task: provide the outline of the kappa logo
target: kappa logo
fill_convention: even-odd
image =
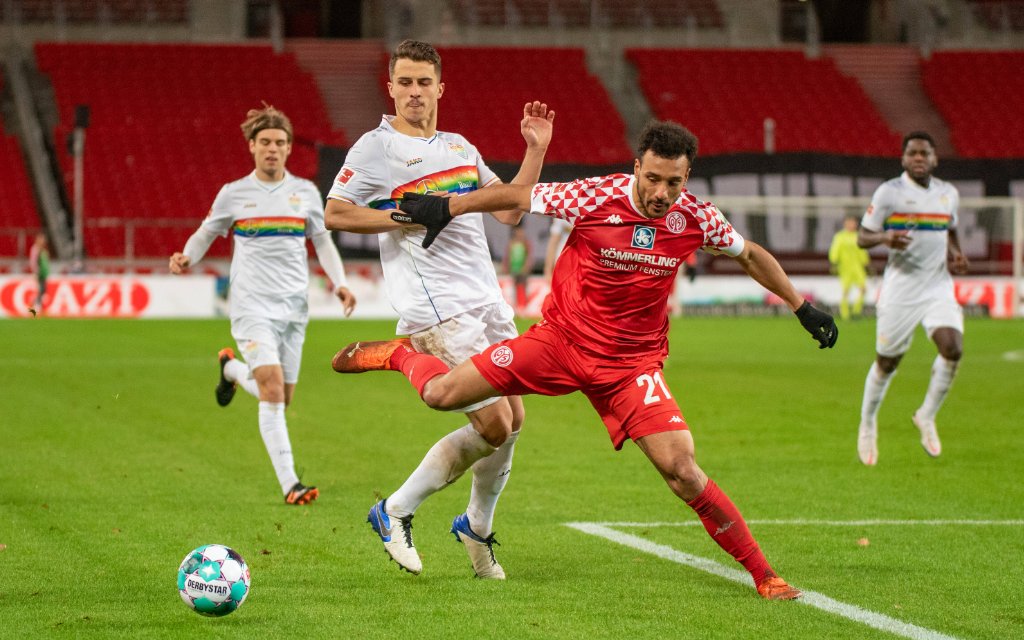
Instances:
[[[503,367],[507,367],[513,360],[513,351],[507,346],[503,345],[495,349],[491,354],[491,360],[496,366]]]
[[[669,423],[682,423],[684,422],[682,418],[680,416],[676,415],[671,418],[670,417]]]
[[[641,225],[635,225],[631,245],[633,248],[649,250],[654,248],[656,230],[652,227]]]
[[[607,218],[608,223],[617,225],[622,224],[622,220],[620,216],[615,213]]]

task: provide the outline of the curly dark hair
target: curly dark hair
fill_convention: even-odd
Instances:
[[[927,141],[935,150],[936,145],[932,136],[928,133],[924,131],[912,131],[903,138],[902,145],[902,150],[905,151],[909,142],[912,140],[922,140]]]
[[[441,78],[441,58],[435,48],[430,44],[425,42],[408,39],[398,44],[391,55],[389,63],[389,74],[393,79],[396,62],[400,59],[408,59],[415,62],[428,62],[433,64],[438,80]]]
[[[674,122],[668,121],[652,121],[647,124],[639,135],[637,147],[637,157],[641,158],[649,150],[658,157],[672,159],[685,155],[691,164],[697,155],[698,139],[694,134],[684,127]]]

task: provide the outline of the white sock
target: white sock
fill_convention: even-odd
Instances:
[[[289,489],[299,481],[294,468],[294,461],[285,416],[285,404],[259,401],[259,423],[260,431],[283,493],[286,495]]]
[[[510,476],[514,446],[520,431],[515,431],[509,437],[493,454],[476,462],[472,467],[473,479],[471,494],[467,509],[467,514],[471,529],[482,537],[487,538],[492,532],[494,513],[498,499]]]
[[[876,423],[879,409],[895,372],[887,374],[880,369],[876,361],[872,365],[866,378],[861,412],[861,422]]]
[[[250,375],[249,367],[237,359],[231,359],[225,364],[224,371],[225,378],[235,382],[247,392],[258,399],[259,397],[259,390],[256,381]]]
[[[420,464],[399,489],[388,497],[386,505],[388,514],[399,518],[412,514],[426,498],[456,481],[474,463],[495,451],[494,447],[489,444],[476,431],[470,423],[443,437],[429,450]]]
[[[930,381],[923,403],[916,413],[922,419],[933,421],[944,401],[950,389],[958,367],[959,361],[950,361],[938,354],[932,365]]]

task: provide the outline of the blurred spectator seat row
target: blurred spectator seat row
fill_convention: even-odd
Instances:
[[[455,20],[472,26],[501,27],[511,26],[523,27],[582,28],[600,27],[615,28],[674,28],[692,26],[702,28],[723,28],[724,21],[716,0],[450,0],[450,9]]]
[[[0,182],[0,257],[24,256],[35,232],[42,227],[37,211],[31,185],[17,137],[6,130],[2,115],[0,113],[0,166],[4,167],[5,176]],[[4,77],[0,66],[0,95],[4,88]]]
[[[288,169],[296,175],[313,178],[317,175],[317,144],[345,144],[344,135],[331,129],[315,80],[300,69],[291,55],[276,55],[269,46],[219,45],[65,44],[39,43],[34,47],[38,66],[53,82],[60,119],[55,131],[55,146],[67,190],[71,194],[73,161],[64,143],[73,130],[75,105],[89,105],[92,113],[85,146],[85,249],[89,257],[119,257],[126,253],[125,232],[111,221],[123,220],[134,232],[132,251],[135,256],[161,256],[179,248],[208,210],[220,186],[253,170],[252,160],[239,126],[249,111],[265,102],[283,110],[291,120],[296,134]],[[227,255],[227,243],[215,243],[212,255]],[[159,221],[180,219],[180,226],[169,226]]]
[[[524,103],[540,99],[556,112],[555,133],[545,159],[549,163],[572,163],[603,164],[628,162],[632,157],[625,135],[625,124],[600,80],[587,70],[584,50],[576,48],[507,48],[454,47],[438,49],[443,61],[444,98],[440,108],[439,129],[461,133],[479,149],[486,161],[520,162],[526,146],[519,129]]]
[[[807,59],[801,51],[772,50],[630,49],[625,54],[638,70],[639,84],[657,118],[677,121],[692,130],[700,139],[699,154],[708,155],[749,152],[759,153],[765,150],[765,119],[774,119],[774,148],[776,152],[817,152],[885,156],[899,146],[899,138],[890,129],[857,81],[840,73],[831,59]]]
[[[189,19],[189,0],[6,0],[0,3],[0,19],[6,22],[37,23],[51,23],[65,21],[69,23],[152,24],[186,24]]]
[[[969,0],[972,12],[979,23],[992,30],[1006,30],[1019,31],[1024,30],[1024,0]]]
[[[1024,158],[1024,121],[1020,116],[1024,111],[1024,52],[944,51],[935,53],[929,59],[921,61],[921,74],[924,88],[949,126],[954,146],[960,156],[970,158]]]

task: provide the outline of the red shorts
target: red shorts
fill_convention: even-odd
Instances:
[[[552,325],[541,322],[517,338],[505,340],[472,357],[473,363],[484,378],[504,395],[521,395],[534,394],[554,396],[580,391],[588,398],[603,420],[615,448],[619,450],[626,439],[636,440],[644,436],[662,432],[687,429],[686,423],[664,380],[661,357],[611,359],[584,351],[574,344]]]

